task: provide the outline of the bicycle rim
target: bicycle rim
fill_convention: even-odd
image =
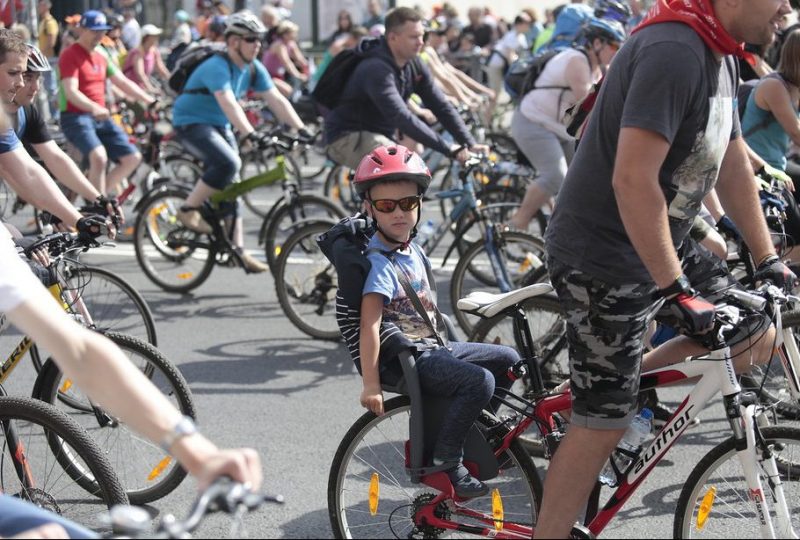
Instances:
[[[316,241],[319,235],[330,229],[332,222],[315,222],[298,229],[286,242],[277,263],[275,275],[276,292],[283,311],[296,327],[308,335],[321,339],[339,340],[340,335],[335,316],[335,297],[338,285],[336,271],[321,251]]]
[[[2,397],[0,401],[0,426],[0,444],[0,489],[4,494],[18,497],[85,526],[96,528],[98,514],[117,504],[127,504],[128,500],[120,482],[105,456],[80,427],[47,404],[34,400]],[[23,481],[17,473],[10,455],[10,444],[23,451],[26,462],[27,479]],[[72,480],[75,473],[92,480],[88,489]],[[9,436],[8,426],[13,426],[14,443]]]
[[[187,475],[172,457],[165,453],[160,447],[137,434],[128,426],[101,409],[102,418],[98,418],[86,395],[58,370],[53,370],[49,379],[43,385],[41,398],[45,401],[55,404],[89,433],[108,457],[111,464],[123,483],[133,504],[143,504],[160,499],[175,489]],[[188,385],[174,365],[150,345],[129,336],[110,333],[105,335],[114,342],[131,362],[161,393],[169,402],[185,416],[195,417],[196,413]],[[60,393],[83,406],[80,410],[55,400]]]
[[[182,191],[165,191],[152,197],[143,205],[136,222],[134,243],[138,262],[149,279],[163,289],[172,292],[187,292],[197,287],[205,281],[213,268],[215,261],[215,255],[208,236],[188,230],[177,220],[177,212],[184,203],[186,194]]]
[[[414,509],[439,492],[425,485],[411,483],[405,469],[405,444],[409,437],[410,406],[407,397],[399,397],[386,402],[385,415],[378,417],[368,413],[358,420],[345,437],[336,454],[329,477],[329,512],[335,536],[346,538],[407,538],[414,529]],[[516,444],[504,455],[504,467],[499,476],[486,482],[492,491],[496,489],[503,500],[504,520],[532,527],[535,522],[540,492],[539,481],[529,457]],[[488,517],[492,517],[492,496],[474,498],[462,504],[464,508]],[[454,531],[442,531],[424,527],[417,535],[427,537],[470,538],[476,535]],[[458,524],[487,527],[486,523],[451,510],[450,520]],[[374,516],[370,509],[370,488],[377,483],[379,487],[379,501]]]
[[[675,538],[752,538],[761,536],[759,517],[751,500],[751,494],[744,477],[741,465],[731,438],[711,450],[696,467],[685,485],[677,506],[674,532]],[[796,510],[800,505],[800,429],[781,427],[771,427],[761,430],[765,440],[773,447],[792,524],[794,531],[800,530],[800,515]],[[762,485],[768,491],[764,495],[769,504],[772,518],[778,534],[774,498],[765,472],[760,470]],[[704,501],[710,509],[705,520],[698,519]]]

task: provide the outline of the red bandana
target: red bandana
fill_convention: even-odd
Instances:
[[[739,57],[746,58],[750,55],[744,51],[742,44],[735,41],[725,29],[715,15],[711,0],[658,0],[641,23],[631,32],[634,33],[649,25],[667,22],[681,22],[692,27],[709,48],[724,55],[734,54]]]

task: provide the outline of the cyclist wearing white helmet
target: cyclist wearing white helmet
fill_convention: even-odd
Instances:
[[[258,58],[265,28],[259,19],[248,11],[239,11],[227,17],[225,33],[226,53],[214,55],[201,63],[190,75],[181,95],[176,99],[173,110],[173,123],[180,141],[188,151],[203,161],[204,173],[187,200],[177,217],[187,228],[203,233],[211,233],[211,227],[201,217],[197,209],[213,194],[233,182],[241,166],[237,142],[231,127],[235,128],[242,140],[255,141],[259,137],[237,100],[251,89],[267,104],[280,121],[299,131],[310,140],[303,123],[287,100],[278,92],[265,68]],[[262,272],[268,269],[266,265],[243,251],[244,242],[241,219],[237,214],[236,203],[226,210],[234,222],[234,243],[240,251],[245,267],[251,272]]]

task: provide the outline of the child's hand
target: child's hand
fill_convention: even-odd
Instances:
[[[384,414],[383,397],[380,387],[365,386],[360,397],[360,402],[362,406],[380,417]]]

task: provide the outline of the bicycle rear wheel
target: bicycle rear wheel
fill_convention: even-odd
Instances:
[[[353,171],[347,167],[341,165],[337,165],[331,169],[325,181],[323,192],[325,197],[337,203],[349,213],[357,212],[361,207],[361,197],[356,193],[350,176]]]
[[[385,401],[385,414],[379,417],[369,412],[360,417],[345,435],[332,462],[328,484],[328,510],[334,536],[338,538],[406,538],[415,527],[414,519],[415,509],[423,505],[439,492],[423,484],[412,484],[405,469],[406,443],[409,439],[410,400],[406,395]],[[497,489],[502,499],[505,521],[532,527],[536,521],[542,490],[540,480],[533,463],[517,441],[513,441],[509,449],[499,459],[504,467],[499,476],[485,483],[493,490]],[[459,512],[465,508],[482,516],[492,517],[492,496],[488,495],[451,506],[449,501],[442,511],[450,515],[450,521],[467,526],[487,527],[486,523]],[[443,536],[458,538],[480,536],[467,532],[441,531],[418,524],[420,537],[431,538]],[[378,479],[380,489],[377,513],[370,513],[370,486],[374,477]],[[479,420],[478,425],[485,430],[490,429]]]
[[[316,241],[317,237],[331,228],[334,222],[311,222],[296,230],[285,242],[276,263],[275,279],[276,291],[280,305],[291,322],[307,335],[320,339],[340,340],[340,332],[335,318],[337,283],[336,270],[321,251]]]
[[[468,336],[479,319],[475,316],[466,314],[457,308],[457,301],[473,291],[501,292],[495,276],[490,254],[484,241],[480,240],[470,246],[455,267],[450,284],[450,295],[453,310],[460,327]],[[544,267],[544,246],[541,240],[527,233],[519,231],[502,231],[496,230],[493,242],[499,264],[503,266],[510,279],[509,285],[514,289],[530,283],[531,275]]]
[[[752,495],[746,483],[733,438],[729,438],[711,450],[697,465],[685,483],[677,504],[673,532],[674,538],[750,538],[761,537],[760,521],[752,502]],[[797,511],[800,506],[800,429],[785,427],[769,427],[761,430],[762,434],[779,462],[778,468],[794,532],[800,531],[800,515]],[[776,523],[775,504],[770,481],[762,468],[760,472],[763,486],[769,491],[763,495],[770,505],[773,523]],[[711,487],[715,490],[713,503],[705,521],[699,520],[700,508],[704,501],[709,502]],[[776,531],[778,537],[785,537],[785,532]]]
[[[82,525],[95,528],[97,514],[119,504],[129,504],[124,488],[104,454],[78,424],[50,405],[33,399],[6,397],[0,397],[0,441],[2,445],[0,457],[0,492],[28,501]],[[10,455],[12,451],[25,460],[25,480],[21,480],[15,465],[15,459]],[[72,479],[76,476],[84,478],[85,482],[78,484]]]
[[[154,192],[142,205],[136,220],[134,239],[136,258],[145,274],[154,283],[168,292],[185,293],[201,285],[209,276],[215,263],[216,253],[209,237],[192,231],[183,226],[177,218],[177,213],[185,201],[187,194],[185,190],[169,188]]]
[[[282,197],[267,217],[269,221],[266,225],[264,234],[266,257],[271,270],[274,274],[278,258],[288,237],[300,227],[312,221],[338,221],[346,216],[346,212],[334,202],[317,195],[301,193],[289,198]]]
[[[39,398],[59,407],[91,435],[109,458],[113,467],[125,485],[128,496],[133,504],[145,504],[162,498],[178,487],[187,474],[171,456],[167,454],[157,445],[146,440],[109,413],[101,409],[95,410],[86,395],[54,366],[43,377]],[[195,418],[196,414],[191,393],[185,380],[176,367],[158,351],[148,344],[132,337],[114,333],[104,334],[119,347],[131,361],[183,415]],[[72,402],[82,404],[79,408],[61,403],[58,395],[64,395]],[[77,482],[86,482],[81,477],[75,477]]]

